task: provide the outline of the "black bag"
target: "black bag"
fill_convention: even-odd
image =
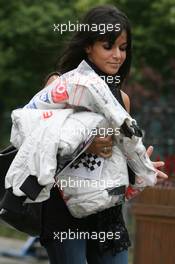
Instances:
[[[10,166],[14,158],[17,153],[17,149],[11,145],[2,151],[0,151],[0,220],[22,232],[26,233],[32,236],[37,236],[41,234],[42,224],[42,210],[43,204],[42,202],[38,203],[24,203],[26,198],[22,197],[15,196],[12,191],[13,188],[5,189],[5,177]],[[62,172],[81,156],[81,155],[88,147],[92,142],[95,136],[91,133],[88,138],[81,144],[76,149],[73,154],[61,157],[57,154],[57,173]],[[35,200],[35,197],[31,197],[31,199]]]
[[[18,197],[13,194],[11,189],[5,189],[5,177],[8,170],[17,152],[17,149],[11,145],[5,149],[0,152],[0,220],[6,224],[18,230],[28,234],[32,236],[37,236],[41,234],[42,218],[42,203],[24,203],[26,198],[22,197]]]

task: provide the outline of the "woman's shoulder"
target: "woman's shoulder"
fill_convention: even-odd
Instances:
[[[45,86],[47,86],[55,80],[60,76],[60,73],[58,72],[53,72],[49,74],[46,78],[45,82]]]
[[[130,98],[129,97],[125,92],[121,91],[121,95],[125,106],[128,113],[130,112]]]

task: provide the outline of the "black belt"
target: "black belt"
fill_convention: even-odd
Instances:
[[[126,188],[126,186],[125,185],[121,185],[123,186],[115,187],[112,189],[107,189],[109,195],[118,195],[125,194]]]

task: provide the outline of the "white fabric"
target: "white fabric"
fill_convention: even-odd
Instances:
[[[14,195],[21,196],[25,194],[19,189],[22,184],[29,175],[33,175],[37,177],[39,184],[45,187],[37,198],[35,202],[46,200],[49,196],[49,192],[55,181],[54,179],[57,163],[56,156],[58,152],[62,156],[73,153],[75,150],[87,137],[92,128],[96,127],[103,118],[101,115],[87,112],[73,113],[73,109],[55,110],[49,110],[49,115],[44,110],[18,109],[19,110],[14,110],[12,114],[13,124],[11,136],[11,143],[15,146],[19,148],[19,150],[8,171],[5,180],[5,187],[8,188],[12,187]],[[78,133],[73,133],[76,132],[78,127]],[[49,116],[45,119],[44,116]]]
[[[130,116],[113,95],[106,83],[99,77],[85,61],[82,61],[78,67],[78,68],[73,71],[66,73],[61,77],[66,79],[63,81],[67,84],[67,88],[68,92],[74,90],[75,84],[77,92],[79,86],[80,92],[83,86],[90,94],[85,106],[92,109],[92,105],[94,111],[104,114],[109,123],[115,128],[120,128],[125,121],[130,128],[133,132],[132,123],[137,124],[135,120]],[[147,154],[141,138],[134,135],[133,134],[132,138],[125,137],[121,132],[120,137],[120,141],[117,135],[116,139],[124,155],[126,156],[128,164],[137,176],[142,180],[140,183],[136,183],[136,187],[154,186],[157,181],[157,173],[154,167]]]
[[[125,158],[122,153],[120,149],[115,145],[113,148],[113,153],[111,157],[107,159],[105,159],[102,167],[102,171],[98,178],[94,176],[92,172],[87,172],[87,168],[81,169],[83,176],[86,172],[87,177],[81,176],[76,176],[76,169],[73,175],[71,168],[64,172],[64,175],[59,175],[59,181],[58,185],[63,192],[63,196],[66,203],[70,211],[73,216],[79,218],[87,216],[90,214],[98,212],[116,205],[119,201],[119,195],[108,195],[108,190],[124,185],[127,187],[129,185],[128,176],[128,172]]]
[[[93,70],[85,61],[82,61],[77,68],[60,76],[52,83],[32,99],[30,103],[26,107],[46,108],[50,107],[51,108],[66,106],[66,104],[86,107],[92,111],[103,114],[114,129],[120,128],[120,127],[125,121],[133,132],[132,123],[133,121],[136,125],[136,121],[130,116],[113,95],[107,85]],[[131,139],[124,136],[121,132],[120,137],[120,141],[117,134],[116,139],[121,150],[126,157],[128,164],[135,173],[142,180],[140,184],[136,183],[135,187],[139,187],[154,186],[157,181],[157,173],[147,154],[141,138],[133,135]],[[60,96],[56,99],[55,93],[61,94],[62,91],[62,101]]]
[[[59,110],[47,110],[17,109],[12,112],[12,117],[13,123],[11,135],[11,143],[20,149],[19,150],[6,176],[6,188],[13,187],[13,193],[19,197],[25,194],[19,189],[22,184],[29,175],[36,175],[39,184],[45,186],[40,193],[34,202],[40,202],[49,198],[50,190],[55,182],[54,178],[57,164],[56,156],[58,151],[61,156],[73,153],[77,146],[84,141],[91,130],[95,127],[104,127],[106,122],[103,116],[92,112],[85,112],[73,113],[73,109]],[[77,170],[69,168],[59,175],[59,181],[58,183],[63,191],[63,196],[72,215],[80,218],[113,206],[119,201],[119,196],[109,195],[107,190],[123,185],[128,186],[128,175],[126,161],[120,149],[115,145],[113,148],[113,153],[112,157],[108,159],[98,158],[101,162],[101,166],[92,173],[85,167],[81,168],[78,175]],[[25,202],[33,202],[28,198]],[[77,133],[72,133],[76,131]]]
[[[119,137],[117,132],[115,139],[112,158],[104,160],[103,167],[98,179],[97,174],[93,179],[93,188],[92,185],[92,180],[80,175],[78,176],[74,173],[68,170],[62,175],[59,175],[59,185],[65,180],[66,186],[62,188],[63,190],[63,195],[69,209],[74,216],[81,217],[104,209],[115,205],[119,198],[119,196],[109,196],[106,190],[109,186],[98,187],[98,185],[103,179],[106,185],[112,177],[112,184],[111,188],[122,185],[128,185],[128,175],[127,173],[126,158],[129,165],[133,170],[142,180],[140,183],[136,183],[135,187],[140,188],[147,186],[153,186],[156,182],[156,172],[147,154],[141,138],[134,135],[131,138],[125,137],[121,132]],[[106,118],[110,126],[114,128],[114,132],[126,121],[131,130],[133,130],[132,125],[133,121],[136,125],[136,121],[131,117],[114,97],[106,84],[92,69],[85,61],[82,61],[78,67],[72,71],[64,74],[37,94],[29,103],[25,108],[32,109],[47,109],[47,110],[63,108],[74,106],[83,107],[97,113],[103,114]],[[67,184],[70,179],[76,181],[84,180],[90,187],[83,188],[79,186],[77,187],[72,187]],[[65,151],[63,154],[70,153]]]
[[[56,155],[59,144],[59,134],[58,132],[61,128],[65,120],[74,110],[69,109],[65,110],[52,110],[52,114],[49,118],[43,119],[43,112],[45,111],[37,110],[20,109],[13,111],[12,115],[14,124],[12,128],[11,143],[19,148],[19,150],[12,163],[7,173],[5,180],[5,188],[13,187],[13,193],[19,197],[25,194],[19,189],[22,184],[29,175],[37,175],[39,185],[47,186],[47,193],[46,189],[42,191],[48,194],[46,198],[50,197],[49,196],[49,192],[54,182],[55,169],[57,164]],[[39,197],[36,201],[41,201]]]

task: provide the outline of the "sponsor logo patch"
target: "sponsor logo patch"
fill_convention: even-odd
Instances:
[[[66,87],[64,84],[60,84],[60,83],[56,85],[57,86],[53,88],[51,92],[52,99],[54,103],[57,103],[65,101],[69,98]]]

